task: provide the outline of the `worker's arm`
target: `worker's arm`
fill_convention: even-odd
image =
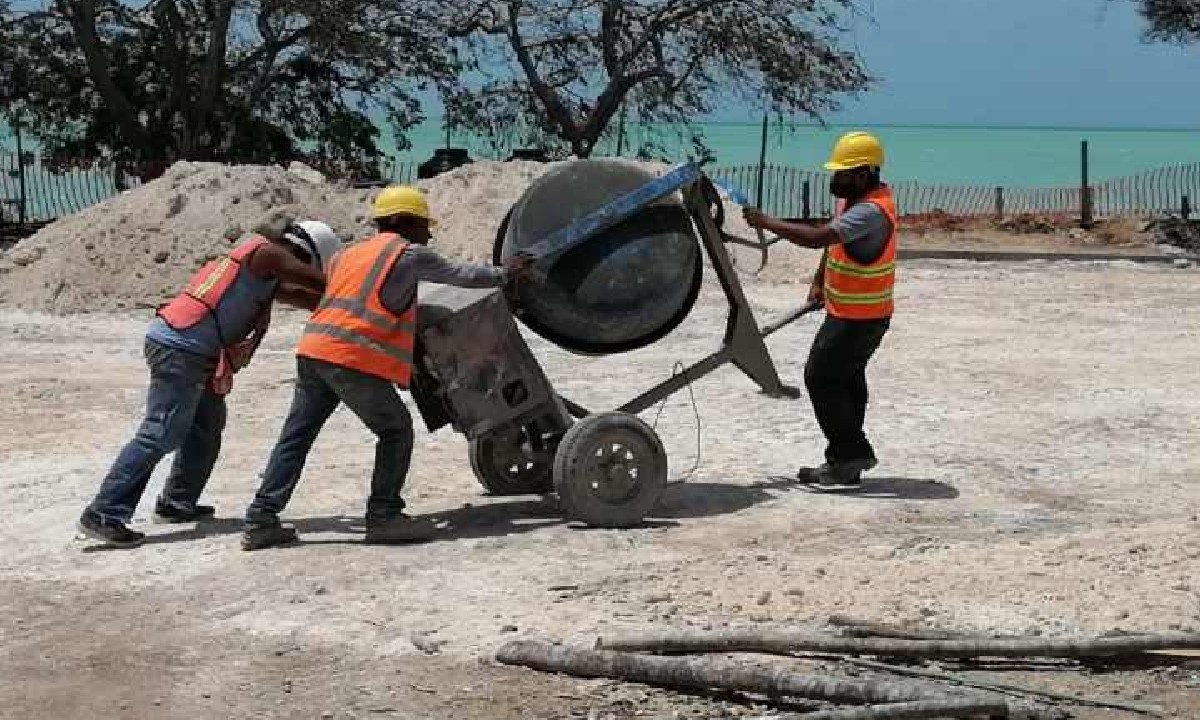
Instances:
[[[814,274],[807,299],[809,303],[824,302],[824,277],[826,262],[826,258],[828,251],[826,250],[822,255],[820,263]]]
[[[317,268],[296,258],[291,252],[277,245],[269,244],[258,248],[252,255],[249,262],[249,270],[263,279],[278,279],[283,286],[292,286],[320,295],[325,289],[325,277]]]
[[[277,292],[275,296],[275,301],[297,308],[310,311],[315,310],[322,295],[302,288],[291,286],[293,287],[281,287]]]
[[[753,228],[760,229],[771,232],[783,239],[802,247],[818,249],[845,242],[842,237],[832,224],[815,227],[789,222],[770,216],[755,208],[745,208],[743,212],[745,221]]]

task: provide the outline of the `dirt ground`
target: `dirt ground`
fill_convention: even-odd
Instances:
[[[446,430],[430,437],[421,427],[407,495],[411,510],[447,521],[443,539],[421,546],[386,548],[360,545],[360,518],[372,457],[370,436],[346,411],[337,413],[318,442],[289,513],[305,541],[295,548],[247,554],[238,550],[239,521],[291,397],[292,349],[302,318],[285,315],[232,394],[224,451],[208,491],[221,519],[201,526],[159,527],[145,521],[166,467],[158,472],[137,516],[150,541],[137,551],[92,551],[74,536],[73,522],[139,417],[146,379],[140,353],[146,314],[58,317],[0,310],[0,506],[8,510],[0,534],[0,718],[412,718],[723,717],[761,713],[743,698],[693,698],[640,687],[554,677],[496,666],[489,659],[505,639],[531,637],[589,642],[599,635],[660,624],[769,622],[818,626],[831,614],[968,631],[1051,634],[1200,628],[1200,395],[1190,391],[1200,364],[1197,270],[1115,263],[1032,262],[1015,264],[915,261],[902,268],[898,316],[873,366],[869,428],[883,462],[859,493],[810,493],[788,479],[799,464],[819,461],[823,444],[806,401],[767,400],[745,377],[727,367],[694,385],[703,441],[697,470],[694,419],[686,391],[669,401],[658,421],[676,479],[649,527],[627,531],[584,530],[562,522],[552,499],[483,497],[468,467],[465,441]],[[723,305],[709,292],[683,327],[654,347],[619,357],[583,359],[532,342],[562,394],[593,408],[613,407],[716,345],[723,330]],[[1026,671],[1004,676],[1010,681],[1162,705],[1176,718],[1200,717],[1200,670],[1184,664],[1145,672]],[[816,319],[806,319],[771,338],[781,375],[798,384]],[[748,288],[762,320],[801,302],[796,285],[757,282]],[[1118,718],[1119,712],[1079,709],[1075,718]]]

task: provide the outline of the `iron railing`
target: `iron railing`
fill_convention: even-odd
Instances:
[[[46,221],[74,213],[140,184],[139,176],[153,176],[145,168],[90,162],[65,163],[29,152],[19,159],[15,153],[0,153],[0,224]],[[899,211],[906,216],[940,212],[961,216],[1034,214],[1077,215],[1083,213],[1082,187],[1032,188],[1008,188],[979,185],[952,185],[901,181],[893,184]],[[1162,168],[1092,184],[1088,191],[1095,216],[1158,216],[1170,214],[1189,215],[1195,198],[1200,198],[1200,163]],[[819,218],[831,216],[834,203],[828,192],[829,173],[769,164],[761,168],[763,209],[775,215],[792,218]],[[760,168],[756,165],[712,167],[708,174],[757,201]],[[410,182],[417,176],[416,162],[389,158],[379,166],[383,182]]]

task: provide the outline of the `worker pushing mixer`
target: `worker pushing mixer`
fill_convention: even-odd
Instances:
[[[324,424],[342,402],[378,437],[366,515],[366,542],[384,544],[426,540],[436,531],[433,522],[405,515],[400,493],[408,472],[413,446],[413,421],[395,386],[407,389],[411,377],[417,317],[418,282],[431,282],[470,288],[498,287],[524,272],[531,262],[527,257],[513,258],[503,268],[452,263],[428,248],[433,223],[425,195],[415,187],[397,186],[384,189],[374,201],[372,214],[379,233],[342,250],[326,269],[328,285],[297,346],[297,380],[292,404],[253,501],[247,510],[242,549],[253,550],[291,543],[297,539],[296,531],[278,520],[300,479],[307,455]]]
[[[837,142],[826,168],[834,172],[829,189],[838,201],[834,220],[825,226],[811,227],[782,221],[749,207],[743,212],[749,226],[771,232],[801,247],[825,249],[822,260],[811,285],[809,301],[825,303],[826,318],[815,338],[805,368],[805,383],[819,424],[827,440],[826,462],[817,468],[801,468],[798,479],[808,483],[830,486],[859,485],[861,473],[877,466],[876,455],[863,430],[868,397],[865,369],[889,328],[892,313],[898,222],[892,190],[879,178],[885,155],[879,139],[864,132],[848,133]]]
[[[132,440],[122,450],[103,481],[96,496],[82,514],[77,525],[85,535],[116,547],[134,547],[144,542],[144,534],[127,527],[157,464],[169,453],[177,453],[162,493],[155,505],[155,519],[163,523],[189,522],[213,517],[214,507],[196,504],[217,461],[226,419],[225,395],[231,390],[233,374],[248,364],[267,331],[274,300],[305,309],[314,308],[325,283],[322,268],[334,255],[341,243],[329,225],[314,221],[291,222],[284,214],[273,213],[259,224],[261,233],[252,235],[226,255],[199,269],[179,295],[159,310],[146,335],[144,353],[151,374],[145,416]]]

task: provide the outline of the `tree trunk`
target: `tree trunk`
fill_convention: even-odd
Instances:
[[[527,667],[545,672],[564,673],[579,677],[618,679],[663,686],[694,689],[724,688],[776,697],[794,697],[844,703],[891,703],[945,698],[909,685],[844,680],[839,678],[789,673],[779,669],[763,669],[712,658],[667,658],[570,647],[535,641],[513,641],[502,646],[496,656],[500,663]]]
[[[1038,637],[931,640],[912,640],[885,638],[843,638],[782,629],[768,630],[726,630],[716,631],[672,630],[648,633],[644,635],[599,641],[598,646],[612,650],[670,653],[698,653],[759,652],[784,655],[800,652],[812,652],[916,658],[1035,657],[1080,659],[1131,654],[1152,650],[1200,648],[1200,634],[1182,633],[1081,638],[1046,638]]]
[[[1005,703],[976,700],[947,700],[889,704],[855,708],[827,710],[808,713],[772,715],[769,720],[923,720],[947,718],[1009,717],[1009,709]]]

